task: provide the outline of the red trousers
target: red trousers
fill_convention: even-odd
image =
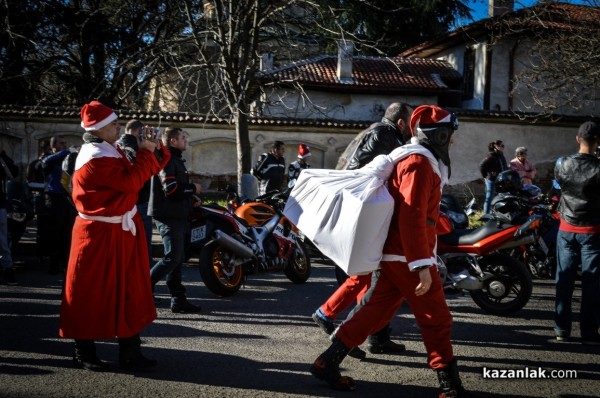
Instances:
[[[400,262],[381,262],[380,276],[367,303],[350,318],[345,321],[336,332],[336,338],[349,347],[359,346],[370,334],[380,329],[393,318],[401,304],[403,299],[407,300],[419,327],[428,356],[428,364],[432,369],[445,368],[450,361],[454,358],[451,343],[451,334],[452,318],[447,305],[439,276],[435,268],[430,268],[432,283],[430,290],[424,296],[416,296],[414,292],[420,281],[417,272],[410,272],[407,264]]]
[[[356,300],[358,304],[370,286],[372,274],[370,273],[366,275],[355,275],[347,278],[320,308],[323,313],[329,318],[334,319],[352,303]]]

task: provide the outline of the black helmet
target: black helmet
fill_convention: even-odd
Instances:
[[[522,184],[521,178],[517,171],[511,170],[506,170],[500,173],[499,173],[495,180],[495,191],[498,193],[518,193],[521,188]]]

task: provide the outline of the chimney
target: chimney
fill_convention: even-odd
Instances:
[[[265,53],[260,56],[260,71],[264,71],[269,70],[273,68],[273,63],[274,57],[272,53]]]
[[[489,0],[488,14],[490,18],[500,16],[510,12],[514,11],[514,0]]]
[[[337,72],[337,76],[340,81],[352,81],[352,62],[354,46],[352,41],[338,41],[338,55]]]

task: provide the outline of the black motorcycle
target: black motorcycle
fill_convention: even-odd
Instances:
[[[559,223],[557,211],[557,202],[541,194],[540,188],[534,185],[526,185],[517,191],[509,193],[501,193],[494,198],[491,204],[491,214],[515,225],[532,214],[538,215],[539,227],[535,230],[539,238],[529,244],[505,250],[506,253],[524,263],[526,267],[530,272],[533,278],[542,279],[554,279],[556,271],[556,240]]]

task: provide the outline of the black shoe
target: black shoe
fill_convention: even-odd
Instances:
[[[145,357],[140,353],[133,357],[125,359],[119,359],[119,365],[120,369],[132,371],[147,371],[152,369],[156,367],[158,363],[153,359],[149,359]]]
[[[192,304],[188,301],[187,300],[183,300],[178,302],[171,305],[171,311],[174,313],[196,313],[201,311],[201,307]]]
[[[73,361],[74,367],[79,369],[83,369],[96,372],[105,372],[110,370],[110,365],[107,363],[101,360],[95,355],[90,357],[78,355],[76,351],[73,356]]]
[[[311,366],[310,369],[311,374],[320,380],[323,380],[327,382],[331,388],[344,391],[350,391],[356,389],[356,385],[351,377],[343,376],[340,374],[339,367],[345,356],[349,353],[350,349],[338,340],[334,339],[330,347],[317,358]]]
[[[12,268],[5,268],[3,274],[3,278],[6,284],[10,286],[13,286],[18,284],[17,280],[16,280],[14,272],[14,268],[10,267]]]
[[[405,351],[406,349],[405,345],[400,343],[396,343],[391,340],[388,340],[383,342],[375,341],[368,341],[367,348],[371,354],[377,354],[382,354],[380,353],[389,354],[400,353]]]
[[[594,334],[596,335],[586,336],[582,336],[581,341],[582,344],[587,345],[592,345],[596,346],[600,345],[600,334]]]
[[[348,356],[352,357],[356,359],[363,360],[366,358],[366,352],[361,349],[358,347],[354,347],[349,351]]]
[[[335,329],[335,325],[330,321],[326,320],[322,318],[316,313],[312,314],[312,318],[317,325],[328,335],[331,335]]]
[[[342,376],[337,368],[333,369],[329,369],[327,363],[320,357],[311,365],[310,370],[311,374],[320,380],[324,380],[332,389],[340,391],[352,391],[356,389],[356,386],[353,379],[347,376]]]

